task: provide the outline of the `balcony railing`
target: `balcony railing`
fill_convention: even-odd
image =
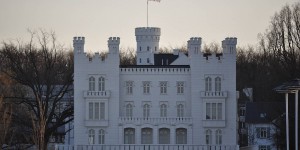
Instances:
[[[109,98],[111,94],[109,90],[105,90],[107,91],[84,91],[84,97],[87,98]]]
[[[56,145],[55,146],[55,150],[239,150],[239,146],[237,145],[195,145],[183,144],[177,145],[165,144],[157,144],[159,145],[153,144],[148,145],[132,144],[110,145],[105,145],[107,144],[101,145],[75,145],[77,146],[71,145],[62,145],[58,144]]]
[[[169,124],[173,125],[180,124],[192,124],[192,118],[190,117],[185,117],[167,118],[162,117],[160,118],[149,118],[131,117],[120,117],[119,119],[119,123],[124,124],[129,124],[127,123],[139,125],[148,123],[155,124]]]
[[[201,91],[200,94],[201,97],[204,98],[227,98],[228,94],[227,95],[227,91]]]

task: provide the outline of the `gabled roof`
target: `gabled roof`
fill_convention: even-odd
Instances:
[[[283,102],[248,102],[247,101],[246,106],[245,123],[269,123],[273,121],[275,119],[281,116],[285,111],[285,103]]]

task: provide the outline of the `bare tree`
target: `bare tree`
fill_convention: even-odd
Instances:
[[[120,52],[120,65],[136,65],[136,57],[135,50],[132,48],[128,48],[124,49],[121,49]]]
[[[11,130],[11,124],[12,110],[10,105],[5,103],[2,97],[0,97],[0,136],[0,150],[1,150],[3,146],[4,148],[4,144],[10,144],[6,142],[10,141],[7,139],[9,134],[10,134]]]
[[[29,42],[25,44],[4,42],[0,52],[1,59],[3,62],[3,67],[1,71],[11,78],[11,79],[25,87],[28,92],[28,96],[21,96],[7,97],[5,98],[18,99],[18,103],[25,105],[30,112],[32,120],[33,141],[40,150],[47,149],[47,144],[51,135],[56,132],[57,128],[73,120],[73,105],[67,105],[64,109],[59,112],[56,111],[58,104],[63,100],[65,95],[72,90],[73,78],[73,54],[69,51],[67,52],[62,46],[57,43],[55,34],[46,32],[42,30],[36,33],[31,31],[31,38]]]

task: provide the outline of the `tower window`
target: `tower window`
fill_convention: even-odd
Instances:
[[[149,45],[148,47],[147,45],[147,51],[151,50],[150,49]]]
[[[141,45],[139,48],[140,52],[142,49]]]
[[[150,59],[148,57],[147,59],[147,63],[150,63]]]

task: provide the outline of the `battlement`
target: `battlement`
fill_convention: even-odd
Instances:
[[[226,39],[222,41],[222,45],[236,45],[237,43],[237,38],[235,37],[226,37],[228,38],[224,38]]]
[[[159,36],[161,35],[161,31],[160,28],[154,27],[137,27],[139,28],[135,28],[135,35],[138,36]]]
[[[74,37],[73,40],[74,45],[76,43],[84,44],[85,40],[85,37]]]
[[[201,45],[202,41],[201,37],[193,37],[191,38],[190,38],[189,42],[188,40],[188,45]]]
[[[119,45],[120,43],[120,37],[110,37],[108,41],[108,45]]]

